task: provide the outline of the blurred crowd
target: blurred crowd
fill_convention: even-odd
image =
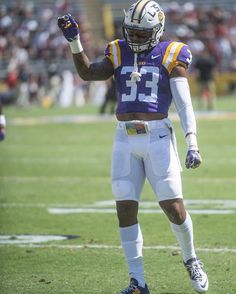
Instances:
[[[58,0],[48,5],[40,5],[40,1],[3,1],[0,7],[0,96],[3,103],[15,103],[20,106],[27,106],[34,103],[49,107],[55,104],[65,107],[73,105],[79,106],[91,102],[101,105],[105,98],[109,83],[98,82],[88,83],[81,80],[75,73],[70,50],[66,41],[57,26],[57,16],[73,11],[73,15],[79,20],[82,43],[91,60],[100,58],[108,40],[104,40],[99,44],[94,44],[94,40],[91,27],[84,15],[80,12],[79,1]],[[218,7],[197,7],[189,2],[181,6],[176,2],[165,1],[162,5],[166,14],[167,21],[165,39],[177,39],[188,44],[195,58],[201,55],[204,50],[209,50],[219,72],[232,71],[236,72],[236,18],[235,7],[225,9]],[[116,38],[121,36],[120,22],[117,26]],[[194,71],[194,63],[190,71]]]
[[[178,4],[178,2],[170,2],[169,5],[163,5],[166,6],[167,20],[170,26],[166,31],[166,38],[174,38],[176,37],[183,42],[188,44],[195,58],[201,55],[204,50],[208,50],[214,59],[218,69],[220,72],[229,70],[232,65],[232,60],[236,61],[236,6],[229,6],[225,5],[225,8],[208,6],[205,7],[201,6],[196,6],[192,3],[188,2],[182,5]]]
[[[63,107],[70,106],[73,102],[77,105],[82,105],[86,102],[88,89],[88,85],[75,74],[71,56],[71,52],[65,39],[59,30],[57,24],[57,17],[72,9],[73,3],[73,14],[79,21],[82,42],[85,48],[88,48],[88,52],[91,59],[95,59],[98,54],[95,49],[90,51],[92,38],[86,23],[80,14],[79,7],[75,5],[76,1],[58,0],[52,4],[49,0],[49,5],[41,5],[40,1],[31,2],[21,1],[6,2],[0,5],[0,80],[0,96],[3,104],[11,103],[15,103],[20,106],[27,106],[33,103],[39,103],[46,107],[49,107],[54,104],[59,104]]]

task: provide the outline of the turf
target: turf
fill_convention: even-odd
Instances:
[[[9,123],[7,129],[7,139],[0,144],[0,235],[11,235],[13,240],[18,234],[51,235],[74,235],[78,238],[61,241],[52,241],[45,243],[37,243],[38,247],[27,244],[23,246],[13,245],[0,245],[0,294],[17,294],[74,293],[87,294],[91,293],[114,294],[127,285],[128,281],[127,270],[119,243],[118,226],[115,213],[50,214],[47,208],[60,207],[95,207],[99,201],[112,201],[109,172],[115,121],[110,119],[106,121],[82,123],[46,123],[40,124],[16,123],[15,119],[22,119],[90,114],[96,114],[96,109],[90,106],[86,108],[56,109],[44,109],[36,107],[26,110],[10,107],[4,108]],[[235,135],[236,119],[226,117],[225,119],[198,119],[198,135],[201,152],[204,161],[199,169],[188,171],[183,169],[183,187],[185,199],[200,200],[235,200],[236,182],[236,139]],[[200,258],[204,261],[210,282],[209,294],[234,294],[236,290],[236,258],[235,235],[236,220],[235,207],[231,207],[235,214],[193,214],[196,247]],[[179,250],[169,248],[177,245],[166,217],[162,214],[140,214],[139,218],[142,228],[145,246],[163,246],[164,249],[144,249],[144,262],[147,281],[152,294],[188,294],[193,293],[187,274],[183,267]],[[175,121],[180,158],[184,162],[186,148],[179,122]],[[236,102],[231,98],[217,100],[217,110],[236,110]],[[145,185],[142,197],[143,203],[156,200],[149,186]],[[192,208],[226,209],[225,205],[208,203],[204,206],[201,202]],[[116,248],[90,248],[85,245],[110,245]],[[77,244],[83,247],[76,248]]]

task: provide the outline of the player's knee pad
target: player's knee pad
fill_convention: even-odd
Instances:
[[[130,200],[135,198],[135,193],[134,188],[131,182],[124,180],[113,180],[112,185],[112,192],[116,200]]]
[[[171,176],[161,179],[158,181],[157,181],[155,189],[156,195],[158,195],[158,201],[167,200],[178,198],[182,198],[182,187],[180,179],[178,175],[176,176]]]

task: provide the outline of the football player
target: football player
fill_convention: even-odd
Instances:
[[[146,294],[150,293],[144,275],[142,252],[143,239],[137,216],[140,196],[146,178],[147,178],[156,196],[160,206],[168,217],[170,224],[182,250],[184,264],[189,274],[194,289],[201,294],[208,290],[208,278],[203,269],[203,265],[197,258],[193,241],[193,230],[191,217],[184,207],[181,183],[181,168],[177,151],[174,130],[171,122],[168,118],[168,111],[173,100],[180,118],[187,145],[186,168],[197,168],[202,161],[197,144],[196,125],[187,78],[187,70],[192,58],[191,53],[187,45],[176,41],[161,42],[160,39],[163,35],[165,22],[165,14],[157,2],[148,0],[140,0],[129,8],[124,17],[123,28],[124,41],[119,39],[111,42],[107,46],[103,60],[92,64],[83,49],[80,39],[78,24],[70,13],[58,18],[58,24],[68,42],[72,52],[75,66],[80,77],[86,81],[105,80],[113,76],[116,82],[117,98],[117,106],[116,113],[117,123],[113,148],[111,169],[112,189],[116,202],[117,215],[119,221],[120,237],[130,276],[130,285],[119,294],[126,294],[137,293]]]
[[[2,104],[0,100],[0,141],[4,140],[5,139],[5,135],[6,121],[4,114],[2,112]]]

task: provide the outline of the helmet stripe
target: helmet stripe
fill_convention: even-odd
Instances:
[[[146,2],[143,6],[139,14],[139,17],[138,18],[140,23],[142,15],[143,11],[144,10],[146,5],[150,2],[152,1],[150,0]]]
[[[139,0],[139,2],[137,2],[133,10],[131,18],[131,22],[135,21],[134,20],[134,17],[137,7],[138,6],[141,1],[142,3],[142,0]]]
[[[136,6],[134,8],[131,18],[131,22],[132,22],[136,21],[141,22],[141,17],[144,9],[146,5],[150,2],[152,1],[150,0],[139,0],[141,1],[137,2]]]

